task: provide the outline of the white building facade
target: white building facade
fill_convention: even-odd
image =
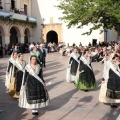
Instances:
[[[52,40],[53,39],[55,38],[51,36],[54,35],[56,35],[52,33],[53,31],[57,34],[58,40],[58,42],[65,42],[67,44],[68,42],[71,46],[74,43],[76,43],[78,46],[81,41],[82,45],[88,45],[89,41],[92,45],[93,43],[95,44],[103,41],[106,40],[106,36],[105,33],[100,34],[100,29],[98,30],[94,30],[91,35],[81,35],[85,32],[89,31],[91,24],[80,29],[75,28],[77,27],[73,27],[69,29],[68,29],[65,22],[64,21],[60,21],[59,19],[62,15],[62,13],[56,6],[60,3],[56,0],[37,0],[39,5],[39,9],[42,17],[43,19],[44,24],[43,33],[43,39],[46,43],[46,41],[50,41],[50,36]],[[112,31],[109,30],[107,33],[107,41],[111,41],[113,40],[117,41],[117,34],[114,30]],[[51,35],[50,34],[51,32]]]

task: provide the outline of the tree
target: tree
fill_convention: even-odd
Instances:
[[[96,30],[102,27],[103,27],[103,30],[100,31],[102,32],[108,29],[113,29],[113,27],[116,31],[120,31],[120,0],[57,0],[61,2],[60,3],[57,7],[61,10],[62,10],[63,15],[64,16],[59,19],[64,20],[67,24],[68,28],[71,28],[73,26],[77,26],[77,28],[82,28],[84,26],[89,25],[87,24],[91,23],[94,25],[88,30],[90,31],[85,31],[87,32],[82,34],[86,34],[90,35],[93,30]]]

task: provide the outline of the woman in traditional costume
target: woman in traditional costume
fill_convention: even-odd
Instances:
[[[39,55],[40,57],[40,54],[38,50],[37,52],[37,47],[35,47],[34,46],[33,51],[30,52],[30,54],[36,57],[38,65],[39,64],[41,64],[40,61],[39,57],[40,59]]]
[[[108,80],[107,87],[106,97],[110,99],[111,107],[118,107],[114,104],[116,103],[120,103],[120,70],[119,66],[120,62],[119,64],[119,58],[117,54],[115,54],[112,58],[111,62],[109,64],[109,75],[107,76],[109,76]]]
[[[23,55],[24,54],[20,53],[19,52],[18,57],[16,61],[16,69],[15,73],[16,71],[15,79],[16,77],[15,82],[15,95],[12,97],[16,98],[19,98],[20,90],[21,88],[23,75],[26,64],[26,63],[23,59]]]
[[[36,57],[38,65],[39,64],[41,68],[40,70],[41,74],[43,74],[42,63],[40,60],[40,52],[38,51],[36,46],[32,49],[34,50],[30,52],[31,56],[32,56],[32,55]]]
[[[101,86],[99,96],[99,101],[105,103],[109,103],[110,101],[111,100],[106,97],[107,86],[107,84],[109,77],[109,72],[110,64],[114,55],[116,54],[113,53],[108,56],[110,57],[106,56],[103,58],[104,63],[103,61],[104,65],[103,72],[103,76],[102,83],[99,85]],[[109,59],[108,60],[108,58],[109,58]]]
[[[39,64],[37,64],[37,62],[35,61],[37,61],[35,56],[31,56],[30,59],[30,63],[27,64],[25,68],[25,72],[23,78],[23,85],[20,92],[19,103],[19,107],[30,109],[32,109],[32,114],[34,115],[38,115],[38,108],[40,108],[45,107],[49,105],[49,97],[46,87],[45,82],[44,82],[42,74],[40,73],[40,69],[41,69]]]
[[[93,89],[97,88],[96,87],[96,82],[95,78],[91,64],[88,50],[85,50],[83,53],[83,55],[80,59],[79,71],[78,75],[79,73],[79,77],[77,78],[76,85],[77,88],[82,90],[87,91]]]
[[[73,53],[71,53],[69,61],[69,65],[68,65],[66,78],[67,82],[75,82],[77,70],[78,68],[80,56],[78,53],[77,47],[75,47]]]
[[[7,88],[8,90],[9,88],[9,93],[12,97],[14,94],[14,90],[15,90],[14,86],[15,80],[15,72],[16,74],[15,70],[16,72],[16,67],[14,66],[16,66],[17,52],[13,52],[11,55],[11,59],[10,57],[9,62],[6,74],[6,80],[5,84]]]

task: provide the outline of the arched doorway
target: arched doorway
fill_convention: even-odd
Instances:
[[[58,44],[58,34],[54,31],[50,31],[48,32],[46,38],[47,36],[47,42],[52,42],[50,43],[56,42],[54,43]]]
[[[19,33],[17,29],[18,28],[12,27],[10,30],[10,43],[15,45],[16,44],[18,43],[18,37]]]
[[[4,31],[2,26],[0,26],[0,45],[3,45],[3,43]]]
[[[30,32],[28,28],[26,28],[24,32],[25,36],[24,37],[24,43],[28,43],[29,42]]]

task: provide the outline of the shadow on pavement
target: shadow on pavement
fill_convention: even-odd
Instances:
[[[54,61],[52,61],[48,61],[45,63],[50,63]]]
[[[56,66],[62,63],[58,62],[52,62],[54,63],[50,63],[46,64],[47,68],[48,68],[52,66]]]
[[[56,97],[52,99],[51,98],[51,102],[50,106],[46,107],[44,110],[50,111],[59,109],[63,106],[68,102],[69,102],[69,101],[72,97],[78,90],[74,89],[75,90],[72,90],[63,94]]]
[[[47,77],[52,75],[55,74],[56,74],[64,70],[64,69],[60,70],[55,70],[57,71],[47,73],[43,73],[43,77]]]
[[[85,97],[79,100],[78,103],[82,102],[84,104],[78,104],[71,110],[66,114],[60,118],[58,119],[61,120],[62,120],[67,116],[78,108],[83,107],[81,106],[85,106],[83,105],[89,102],[91,102],[93,97],[92,96],[88,96],[86,97]]]
[[[0,62],[0,70],[5,69],[7,69],[7,64],[6,63],[2,63],[2,65]],[[1,70],[0,72],[1,74]]]
[[[62,67],[63,64],[58,64],[60,65],[52,66],[48,67],[48,65],[45,70],[46,71],[51,70],[54,69],[52,70],[56,69],[60,69],[58,68]]]
[[[111,109],[105,116],[100,119],[101,120],[117,120],[117,116],[118,117],[120,113],[120,109],[116,108],[111,108]]]
[[[47,82],[54,81],[54,79],[58,78],[56,77],[51,78],[45,79],[46,84]]]
[[[60,82],[55,82],[55,83],[48,86],[47,87],[48,92],[49,91],[54,88],[58,88],[56,86],[62,83],[63,82],[65,81],[58,81]]]

